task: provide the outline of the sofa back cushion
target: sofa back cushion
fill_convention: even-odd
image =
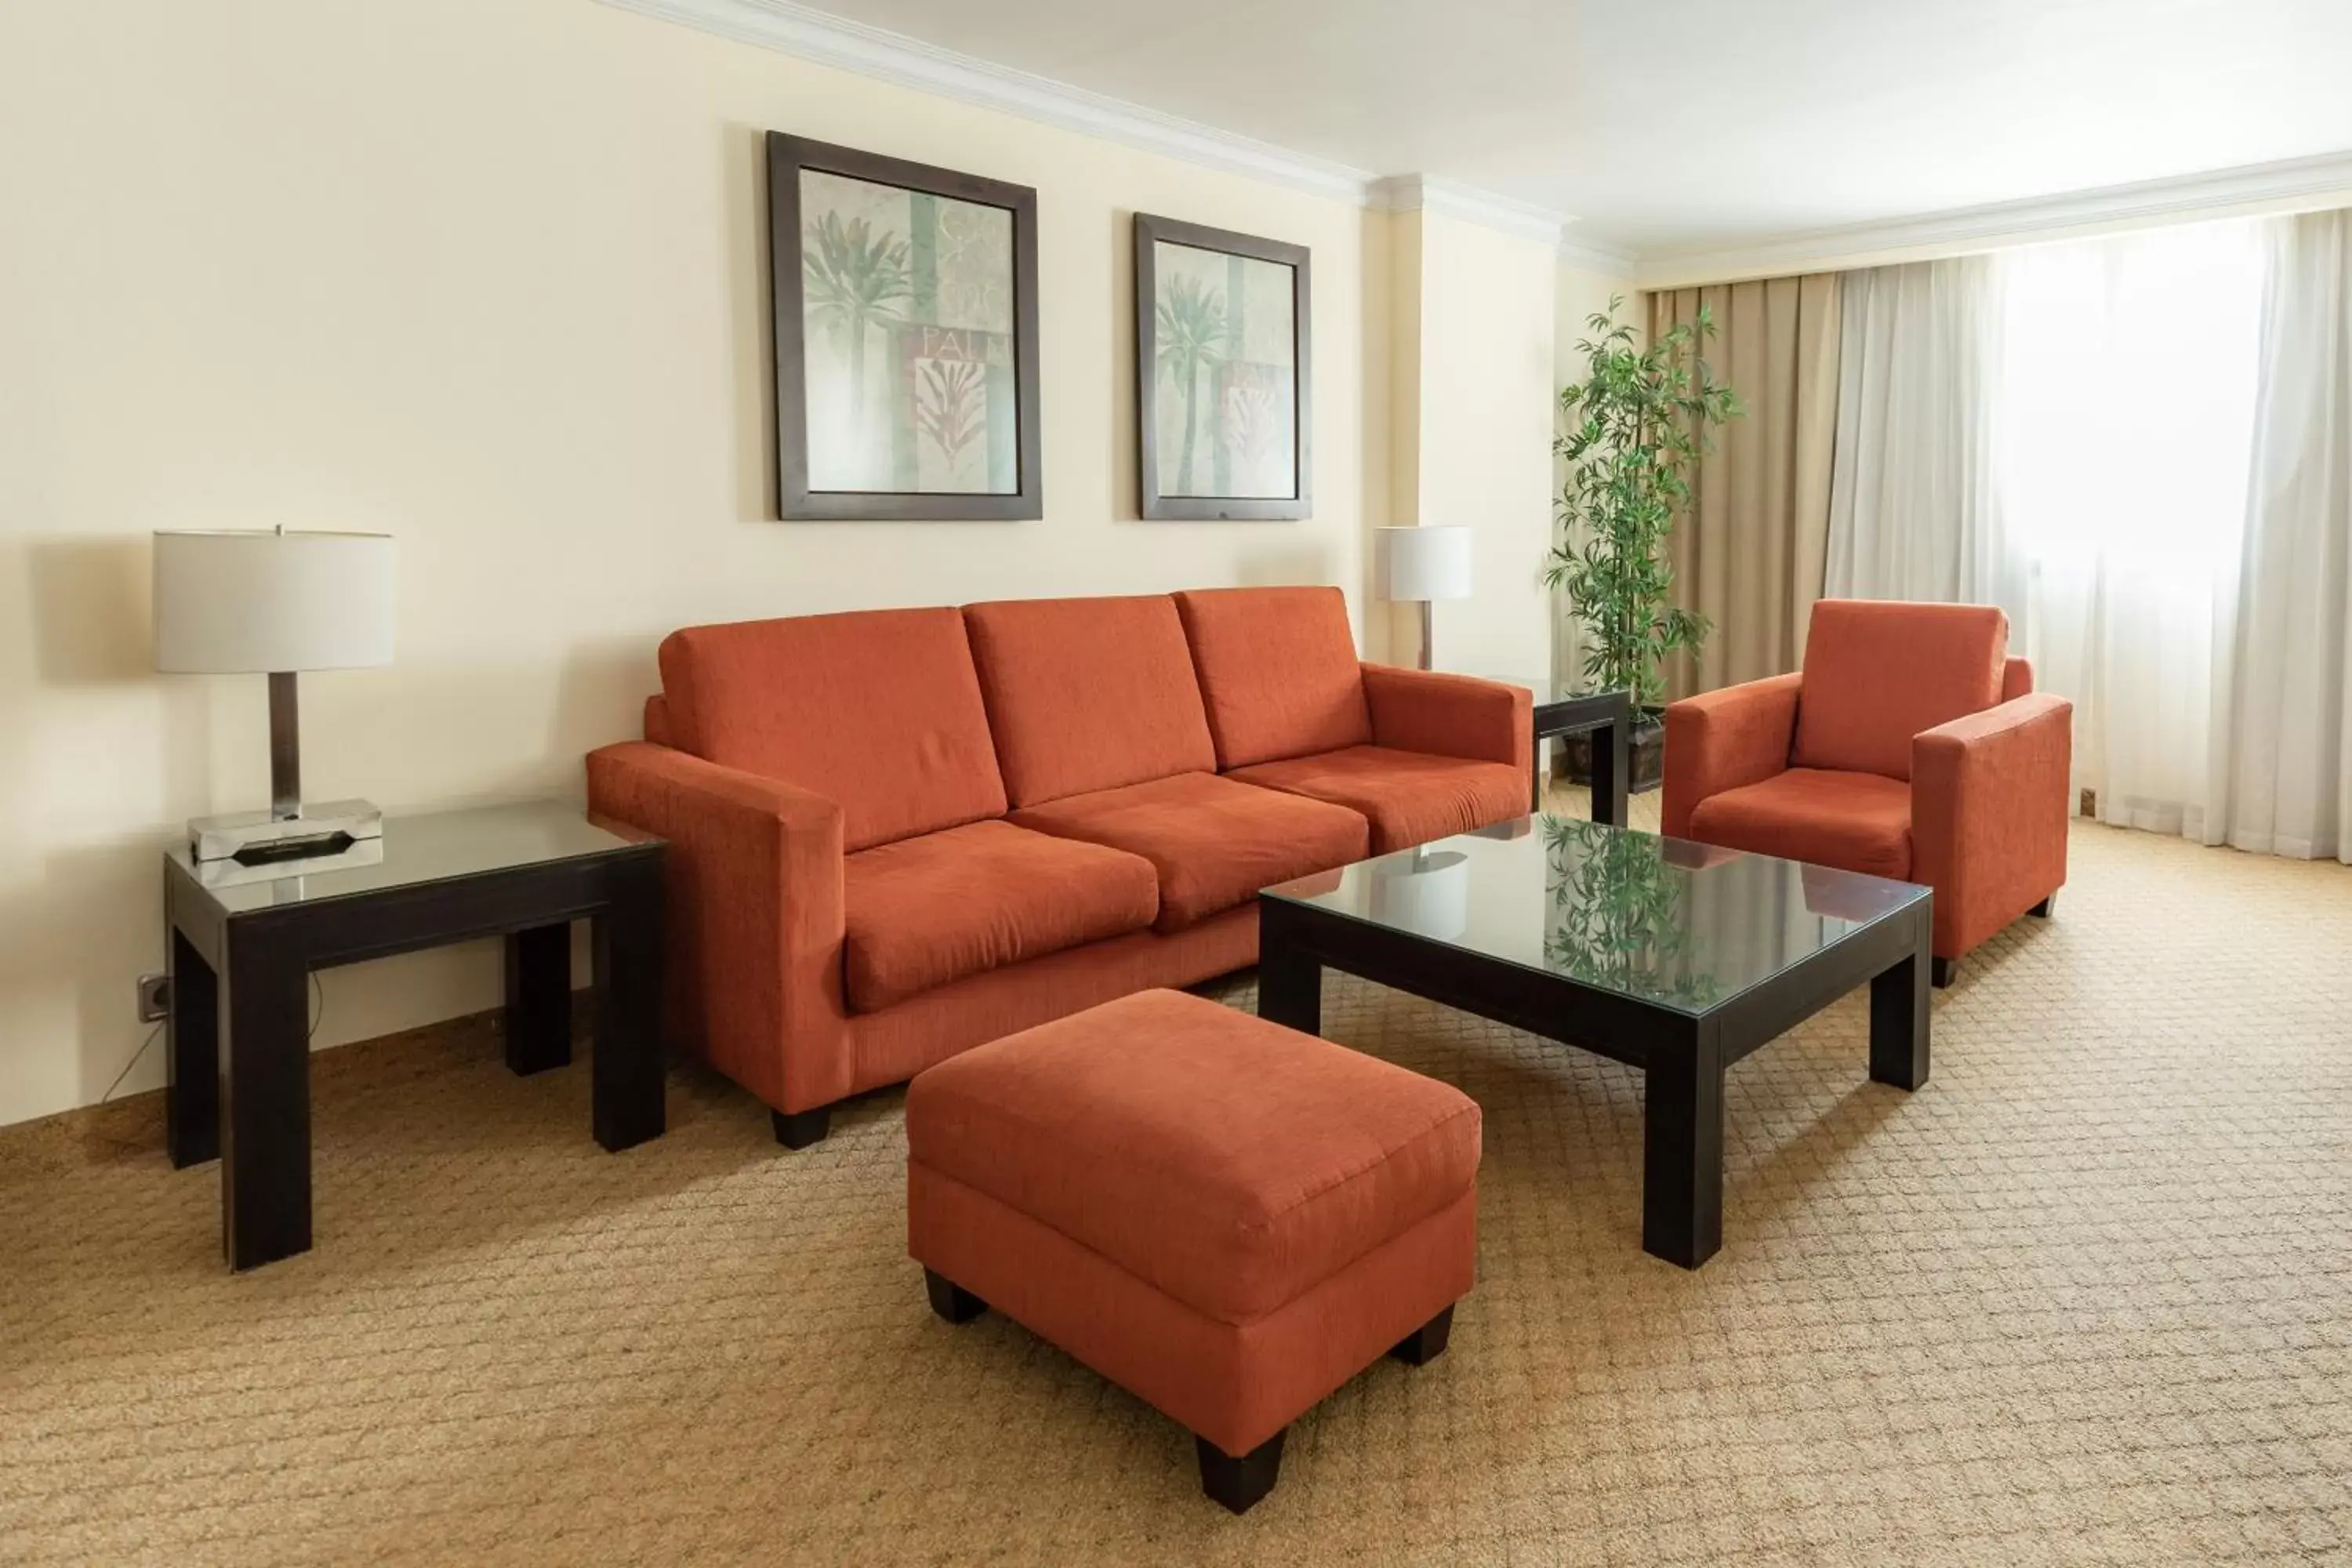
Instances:
[[[968,605],[964,614],[1006,792],[1016,808],[1215,766],[1215,757],[1184,634],[1172,599],[1154,595],[1005,601]]]
[[[1918,732],[1998,704],[2003,693],[2007,622],[2003,612],[1993,606],[1853,600],[1822,600],[1814,606],[1806,647],[1792,766],[1873,773],[1906,781],[1911,777],[1912,741]]]
[[[1371,724],[1343,595],[1334,586],[1192,590],[1175,595],[1206,708],[1219,767],[1227,769],[1326,752],[1371,742]]]
[[[691,627],[672,633],[658,649],[669,742],[719,764],[771,777],[829,798],[843,807],[845,847],[851,851],[1004,813],[1006,799],[961,615],[952,608],[861,612]]]

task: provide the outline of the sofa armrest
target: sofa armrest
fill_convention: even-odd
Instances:
[[[1707,797],[1786,772],[1793,742],[1802,675],[1792,673],[1727,687],[1673,703],[1666,709],[1661,827],[1667,837],[1687,837],[1692,812]]]
[[[590,809],[666,837],[667,929],[670,934],[668,1016],[675,1029],[697,1040],[711,1064],[776,1109],[791,1113],[829,1103],[850,1092],[853,1065],[843,993],[844,826],[840,805],[816,795],[652,742],[629,742],[600,748],[586,758]]]
[[[1525,688],[1473,677],[1366,663],[1360,667],[1375,743],[1395,749],[1506,763],[1531,774],[1533,766],[1532,694]]]
[[[1957,958],[2056,891],[2065,881],[2071,779],[2072,703],[2051,694],[2023,696],[1920,733],[1912,742],[1913,879],[1936,889],[1934,951],[1938,957]]]

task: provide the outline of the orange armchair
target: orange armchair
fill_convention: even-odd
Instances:
[[[1675,703],[1666,709],[1663,830],[1673,837],[1926,884],[1934,889],[1934,984],[1947,985],[1958,959],[2026,912],[2047,916],[2065,879],[2071,761],[2071,702],[2032,690],[2030,665],[2006,656],[2007,617],[1996,607],[1824,599],[1814,609],[1801,672],[1735,686]]]

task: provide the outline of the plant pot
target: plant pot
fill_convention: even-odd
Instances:
[[[1664,737],[1661,709],[1642,710],[1629,742],[1630,768],[1629,794],[1645,793],[1659,788],[1662,783]],[[1553,770],[1555,778],[1570,784],[1589,785],[1591,779],[1591,733],[1588,732],[1561,737],[1555,744]]]

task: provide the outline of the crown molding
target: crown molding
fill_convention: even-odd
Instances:
[[[1635,278],[1643,289],[1666,288],[1966,254],[2098,232],[2226,217],[2305,211],[2352,203],[2352,151],[1943,212],[1886,222],[1861,224],[1769,237],[1728,247],[1646,254],[1638,258]]]
[[[1370,172],[1313,157],[966,55],[784,0],[598,0],[605,5],[865,76],[1226,172],[1261,179],[1351,205],[1369,205]]]
[[[1290,150],[937,46],[787,0],[597,0],[604,5],[840,69],[1224,172],[1274,183],[1325,198],[1381,210],[1430,210],[1552,244],[1568,220],[1556,211],[1451,181],[1418,175],[1377,178],[1368,171]]]
[[[2352,205],[2352,152],[1702,247],[1637,253],[1562,231],[1573,220],[1550,209],[1443,178],[1414,174],[1383,177],[961,53],[786,0],[597,0],[604,5],[887,82],[1336,201],[1388,211],[1431,211],[1556,246],[1561,263],[1628,279],[1642,289],[1669,288],[1968,253],[2092,232],[2207,218]]]
[[[1548,244],[1559,244],[1563,226],[1571,220],[1558,211],[1439,177],[1419,174],[1386,176],[1371,184],[1366,205],[1394,212],[1432,211]]]
[[[1580,239],[1573,237],[1571,233],[1560,237],[1556,248],[1560,264],[1633,282],[1636,276],[1639,258],[1633,253],[1592,238]]]

